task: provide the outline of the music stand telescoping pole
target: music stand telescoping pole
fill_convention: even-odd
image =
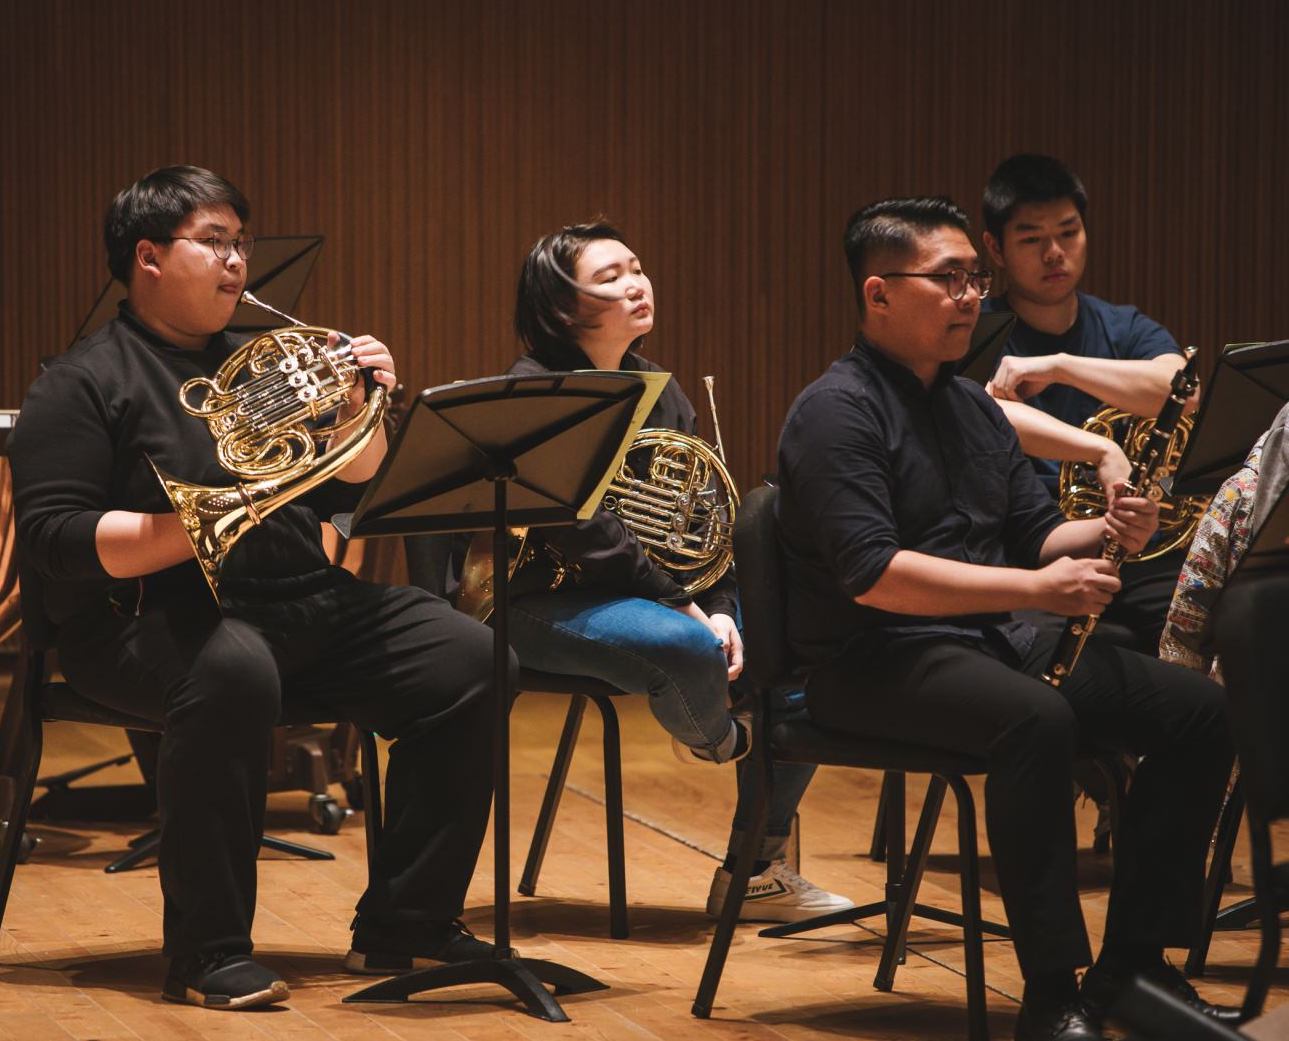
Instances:
[[[604,989],[606,985],[576,970],[551,961],[519,957],[510,945],[509,740],[508,552],[508,527],[565,524],[590,515],[666,380],[653,373],[575,373],[476,380],[423,391],[416,400],[386,458],[354,515],[334,519],[343,534],[354,536],[492,530],[493,538],[494,754],[494,957],[421,969],[377,983],[344,998],[344,1002],[404,1002],[417,993],[465,984],[494,983],[510,989],[532,1016],[560,1023],[569,1018],[543,982],[562,995]]]

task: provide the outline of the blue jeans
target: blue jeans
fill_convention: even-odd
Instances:
[[[660,603],[633,597],[615,597],[592,591],[573,590],[524,596],[510,603],[509,641],[523,664],[529,668],[598,678],[628,692],[648,695],[650,711],[666,731],[684,744],[714,752],[727,741],[731,726],[727,665],[721,644],[704,624]],[[815,768],[785,763],[775,769],[775,786],[761,859],[781,858],[796,808]],[[751,775],[745,761],[738,764],[739,800],[734,819],[731,850],[751,819],[752,809],[745,795]]]

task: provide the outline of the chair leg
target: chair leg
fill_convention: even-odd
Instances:
[[[1110,846],[1112,850],[1118,850],[1123,803],[1127,790],[1129,773],[1120,756],[1116,755],[1112,757],[1096,756],[1093,761],[1096,768],[1102,775],[1106,783],[1107,796],[1110,822]]]
[[[968,1015],[968,1041],[989,1041],[985,991],[978,850],[974,800],[969,786],[963,777],[955,775],[948,778],[957,802],[961,892]]]
[[[160,843],[160,828],[155,828],[132,839],[128,842],[129,851],[107,865],[104,869],[105,873],[114,874],[133,869],[146,860],[155,856]]]
[[[773,782],[772,765],[766,743],[763,711],[753,714],[752,748],[758,764],[753,783],[753,803],[755,808],[751,825],[747,830],[736,858],[730,884],[705,964],[701,980],[691,1011],[696,1018],[709,1018],[745,897],[757,853],[762,843],[768,816],[768,805]]]
[[[887,816],[890,798],[890,782],[895,775],[890,772],[884,773],[877,807],[872,838],[870,843],[869,858],[876,862],[883,862],[886,856],[886,836]]]
[[[526,896],[534,895],[556,814],[560,803],[587,702],[587,697],[573,694],[551,770],[518,889],[519,893]],[[608,777],[606,760],[606,787]]]
[[[0,797],[8,802],[0,805],[0,924],[3,920],[16,865],[19,858],[43,748],[42,721],[34,711],[36,687],[43,681],[43,655],[32,651],[22,656],[15,670],[0,726]]]
[[[934,774],[930,779],[926,796],[907,863],[900,882],[893,884],[888,880],[888,930],[874,984],[875,988],[884,991],[892,990],[897,965],[904,960],[908,927],[913,911],[913,904],[920,885],[946,791],[946,780]],[[888,856],[892,855],[893,849],[888,845]]]
[[[1243,1004],[1242,1020],[1246,1022],[1261,1014],[1278,958],[1281,932],[1279,918],[1280,907],[1277,897],[1269,827],[1265,822],[1251,818],[1249,822],[1255,895],[1260,914],[1261,940],[1258,957]]]
[[[1198,977],[1204,974],[1213,932],[1217,924],[1221,900],[1244,809],[1244,801],[1241,782],[1236,779],[1217,823],[1213,844],[1213,852],[1204,890],[1201,928],[1197,940],[1188,953],[1184,968],[1185,976]]]
[[[383,809],[377,741],[373,732],[366,730],[361,730],[361,777],[366,843],[366,850],[369,879],[375,877],[376,855],[383,833]]]
[[[610,936],[615,939],[626,939],[629,935],[626,888],[620,736],[620,728],[616,710],[610,698],[596,696],[594,700],[601,714],[603,727],[603,759],[605,782],[605,804],[610,906]]]

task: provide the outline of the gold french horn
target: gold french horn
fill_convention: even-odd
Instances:
[[[700,438],[667,429],[643,429],[636,435],[617,474],[608,487],[601,505],[633,532],[648,557],[669,573],[690,596],[706,589],[720,579],[733,561],[733,528],[740,495],[725,462],[713,391],[714,378],[704,377],[718,446],[714,449]],[[480,620],[487,620],[493,610],[491,534],[485,533],[472,538],[462,572],[456,607]],[[538,554],[525,529],[510,530],[508,568],[511,579]],[[554,592],[577,567],[564,562],[549,546],[544,547],[555,569],[548,589]],[[628,460],[649,452],[637,471]]]
[[[1125,562],[1152,560],[1180,547],[1188,546],[1208,505],[1209,496],[1174,496],[1158,483],[1173,473],[1185,450],[1193,425],[1191,416],[1183,416],[1178,422],[1167,453],[1149,493],[1159,506],[1159,539],[1138,553],[1126,557]],[[1089,463],[1065,461],[1061,463],[1059,475],[1059,507],[1068,519],[1100,518],[1107,510],[1106,496],[1098,480],[1095,467]],[[1107,405],[1084,422],[1083,429],[1115,441],[1129,459],[1137,458],[1149,438],[1155,419],[1138,416]]]
[[[317,421],[338,409],[364,374],[352,358],[351,339],[341,333],[338,345],[328,348],[329,329],[305,325],[244,292],[241,299],[294,324],[262,333],[236,349],[223,363],[212,380],[200,376],[181,385],[178,398],[186,412],[207,422],[221,466],[240,481],[230,486],[212,487],[180,481],[153,466],[189,539],[212,593],[218,598],[219,577],[231,547],[272,512],[331,478],[362,452],[380,427],[387,403],[385,386],[376,384],[370,387],[363,410],[347,420],[321,424]]]

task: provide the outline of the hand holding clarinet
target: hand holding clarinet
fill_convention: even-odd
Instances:
[[[1117,571],[1125,558],[1139,548],[1151,529],[1151,518],[1119,500],[1149,498],[1168,460],[1172,437],[1189,401],[1195,393],[1199,382],[1194,370],[1197,353],[1194,348],[1188,348],[1186,364],[1173,377],[1169,395],[1156,419],[1150,435],[1130,460],[1131,468],[1128,479],[1115,487],[1115,499],[1106,516],[1107,532],[1102,541],[1099,561],[1082,562],[1089,575],[1075,576],[1099,587],[1092,599],[1102,608],[1069,618],[1042,679],[1054,687],[1059,687],[1075,666],[1088,637],[1094,630],[1102,610],[1118,587]]]

